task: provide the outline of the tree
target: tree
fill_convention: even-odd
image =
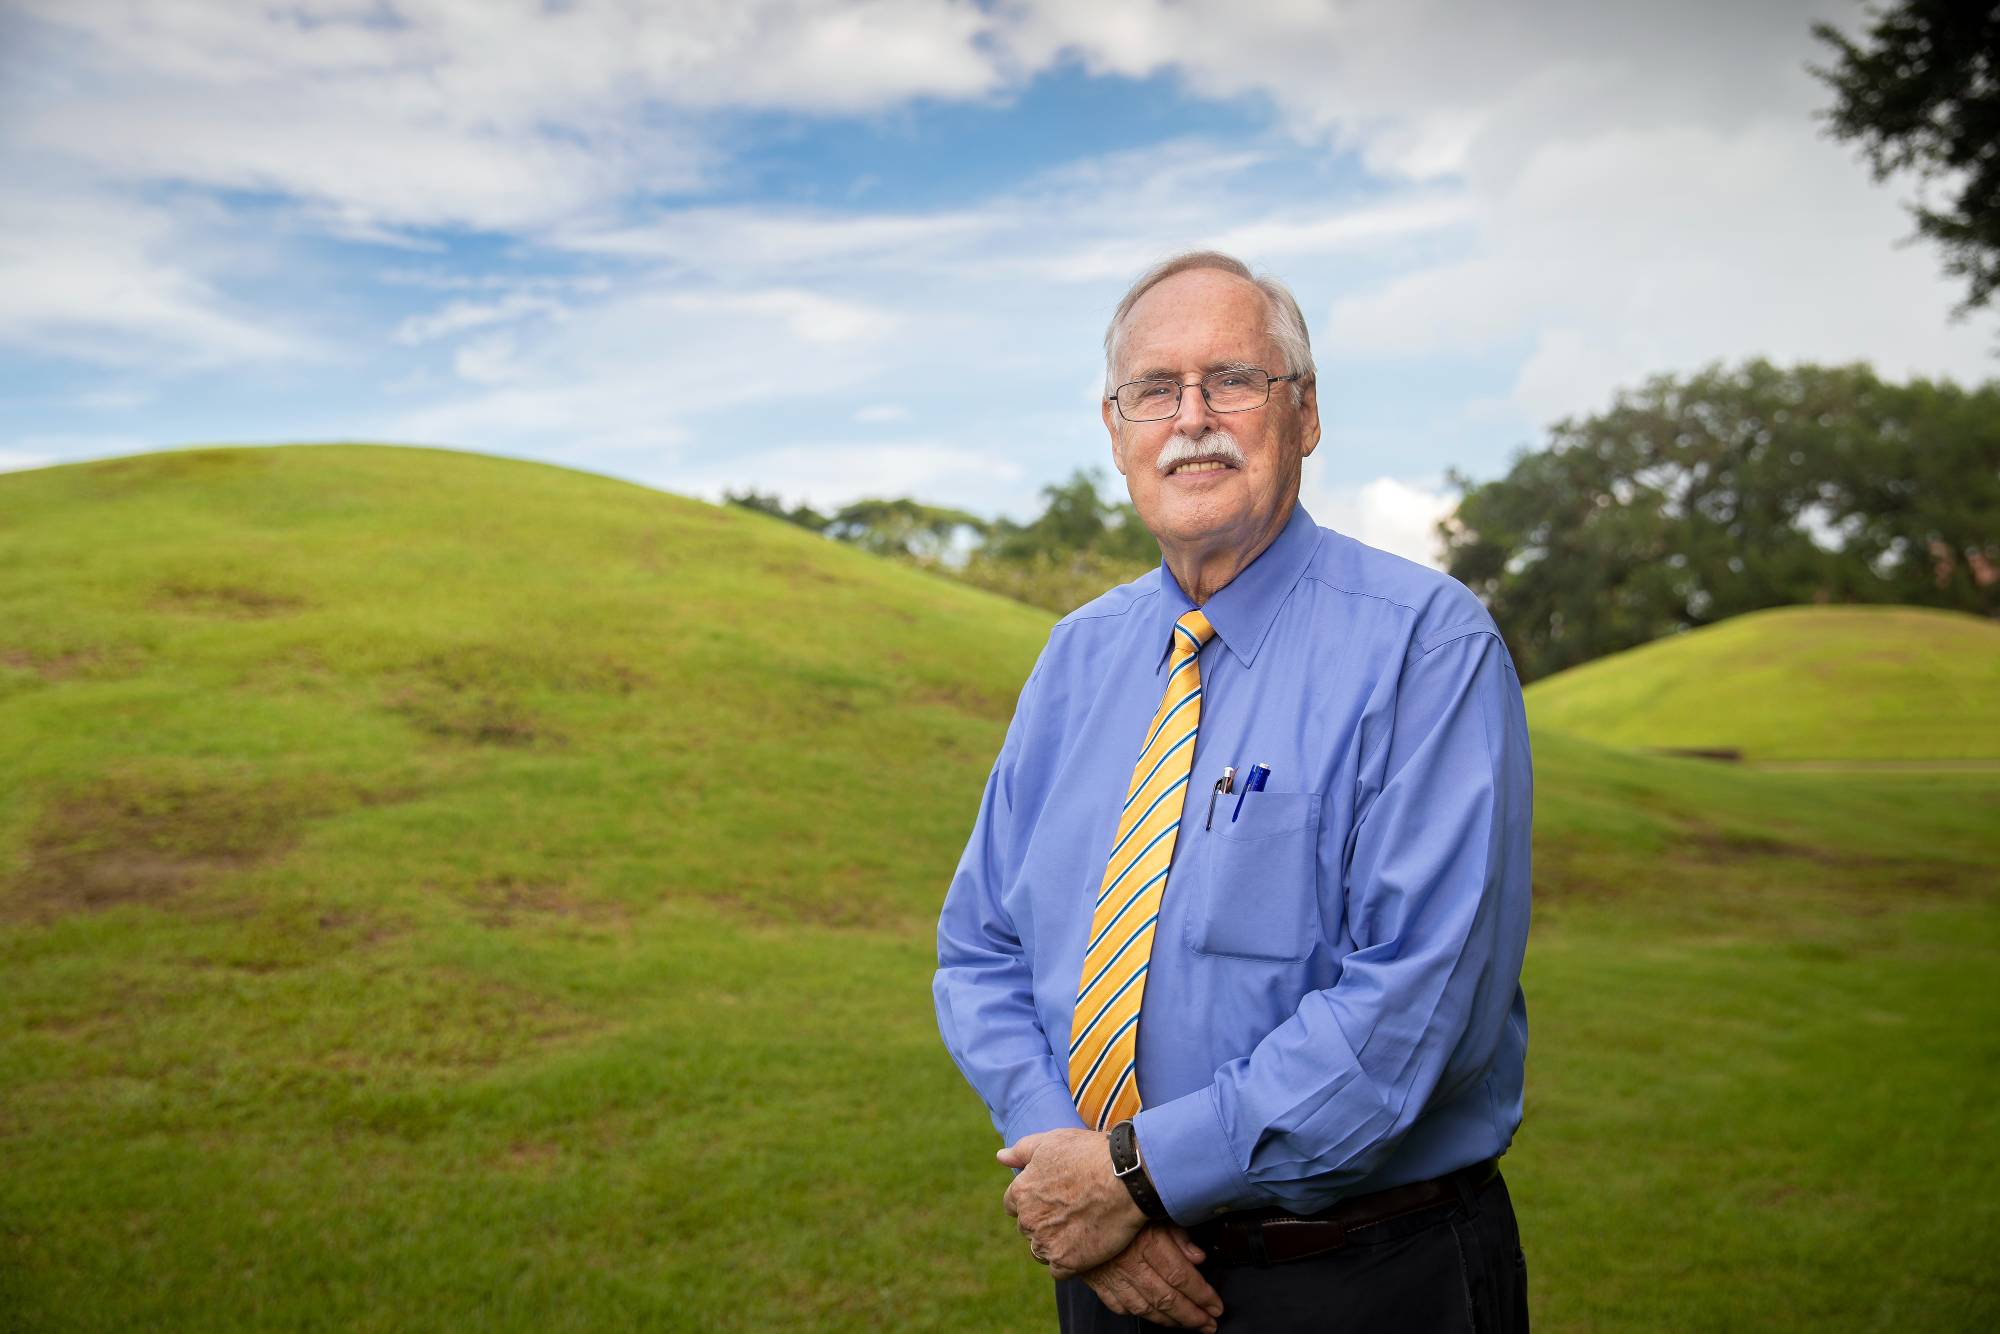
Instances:
[[[852,502],[829,517],[803,504],[788,508],[780,496],[751,489],[724,492],[725,503],[768,514],[877,554],[909,560],[987,589],[1061,614],[1158,563],[1159,548],[1128,502],[1100,497],[1101,471],[1078,469],[1067,481],[1042,488],[1043,512],[1025,525],[1004,519],[988,521],[961,510],[929,505],[911,498],[868,498]]]
[[[988,522],[964,511],[928,505],[910,498],[865,498],[849,504],[829,517],[805,504],[787,507],[779,495],[747,489],[723,491],[726,504],[767,514],[877,554],[935,561],[946,557],[964,536],[982,540],[990,529]]]
[[[1101,498],[1097,489],[1104,481],[1104,474],[1098,469],[1076,469],[1065,483],[1044,486],[1040,492],[1045,505],[1043,513],[1024,526],[1003,520],[996,524],[988,553],[1002,560],[1025,560],[1042,553],[1061,555],[1090,552],[1115,561],[1157,562],[1158,546],[1128,501]]]
[[[970,583],[1060,614],[1077,607],[1111,587],[1136,577],[1159,563],[1159,547],[1129,502],[1099,496],[1105,475],[1097,469],[1077,469],[1066,482],[1043,487],[1044,512],[1026,524],[998,521],[985,544],[957,574]]]
[[[829,536],[878,554],[909,557],[934,562],[947,556],[961,536],[983,537],[988,529],[987,522],[965,511],[928,505],[909,498],[866,498],[842,507],[824,529]]]
[[[2000,4],[1989,0],[1908,0],[1886,13],[1869,9],[1876,22],[1860,46],[1829,23],[1814,23],[1812,33],[1840,53],[1836,68],[1807,67],[1836,90],[1837,104],[1820,114],[1838,139],[1861,142],[1875,180],[1914,170],[1923,188],[1937,181],[1955,196],[1937,210],[1924,201],[1911,206],[1920,233],[1941,245],[1946,272],[1967,280],[1970,290],[1959,314],[1987,305],[2000,283]]]
[[[1689,377],[1657,376],[1602,415],[1556,423],[1547,448],[1517,455],[1506,477],[1476,485],[1454,474],[1461,504],[1442,526],[1448,570],[1487,600],[1525,680],[1751,609],[1803,602],[1897,602],[2000,614],[2000,380],[1970,391],[1948,383],[1885,384],[1867,366],[1778,368],[1758,359],[1730,371],[1714,365]]]
[[[726,504],[764,513],[816,532],[825,532],[831,519],[803,503],[787,509],[781,497],[774,493],[763,493],[750,488],[740,492],[725,489],[723,499]]]

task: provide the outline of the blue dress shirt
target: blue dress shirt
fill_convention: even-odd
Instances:
[[[1321,528],[1298,506],[1278,538],[1202,608],[1218,635],[1202,650],[1203,712],[1143,997],[1137,1052],[1140,1152],[1171,1216],[1185,1224],[1234,1208],[1322,1210],[1341,1197],[1432,1177],[1505,1151],[1521,1119],[1526,1019],[1519,978],[1528,928],[1532,770],[1520,685],[1494,622],[1472,594],[1447,576]],[[1022,692],[940,917],[934,997],[942,1037],[1004,1139],[1081,1124],[1067,1085],[1066,1052],[1091,912],[1133,765],[1164,687],[1172,622],[1193,604],[1164,566],[1087,604],[1056,625]],[[1261,761],[1272,769],[1266,791],[1218,800],[1205,827],[1214,779]]]

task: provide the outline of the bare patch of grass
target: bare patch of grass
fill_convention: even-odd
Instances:
[[[540,925],[553,918],[590,922],[623,921],[631,916],[628,906],[617,901],[590,897],[580,892],[574,882],[528,878],[505,873],[478,882],[463,899],[477,920],[492,929]]]
[[[170,580],[156,587],[153,603],[159,609],[180,613],[234,619],[263,619],[295,613],[308,605],[305,599],[291,594],[241,583],[192,580]]]
[[[577,653],[566,646],[552,646],[545,652],[524,651],[512,645],[464,644],[434,652],[417,663],[412,671],[419,678],[455,692],[533,688],[585,691],[607,690],[625,693],[647,680],[637,669],[618,659]]]
[[[500,1170],[541,1180],[548,1179],[559,1164],[563,1154],[563,1145],[550,1141],[517,1140],[508,1145],[495,1164]]]
[[[391,694],[389,707],[432,736],[484,745],[526,746],[545,741],[561,742],[562,738],[549,730],[517,696],[500,690],[457,689],[433,683],[413,683]]]
[[[0,666],[9,666],[18,672],[32,672],[44,680],[67,680],[82,673],[97,656],[86,652],[75,652],[71,654],[33,654],[24,648],[0,648]]]
[[[1688,868],[1787,867],[1786,879],[1800,879],[1842,887],[1863,896],[1879,890],[1918,894],[1967,892],[1991,883],[1989,867],[1929,857],[1873,855],[1849,849],[1695,824],[1669,858]]]
[[[13,874],[0,901],[0,915],[46,919],[133,903],[165,903],[198,886],[278,857],[291,846],[303,821],[326,807],[322,796],[292,785],[250,778],[155,770],[119,770],[55,796],[44,804],[26,834],[24,864]]]
[[[854,580],[802,558],[774,554],[758,562],[759,571],[781,579],[794,588],[818,585],[829,586],[852,585]]]
[[[1757,857],[1814,857],[1815,850],[1807,846],[1789,843],[1765,834],[1728,830],[1705,824],[1690,826],[1679,844],[1678,853],[1685,860],[1706,864],[1730,863]]]
[[[63,651],[39,651],[17,646],[0,645],[0,665],[35,675],[47,682],[60,682],[81,678],[130,673],[143,664],[143,656],[135,649],[124,647],[114,650],[94,647]]]
[[[885,892],[884,873],[879,867],[836,866],[822,871],[809,887],[792,883],[790,877],[778,877],[700,895],[704,901],[714,904],[735,918],[759,927],[777,929],[801,925],[813,927],[872,931],[900,927],[935,916],[931,904],[913,914],[898,895]]]
[[[401,673],[401,681],[388,692],[387,705],[433,736],[481,744],[519,746],[567,744],[567,738],[536,714],[525,699],[530,692],[550,691],[627,696],[654,686],[654,680],[622,657],[551,649],[548,653],[525,653],[509,647],[475,644],[458,646],[429,655]]]
[[[1714,904],[1750,896],[1770,899],[1803,893],[1837,896],[1851,914],[1866,915],[1906,906],[1923,899],[1957,898],[1991,892],[1991,868],[1983,864],[1914,856],[1873,855],[1701,823],[1686,828],[1655,856],[1638,861],[1620,847],[1575,840],[1538,840],[1534,850],[1533,893],[1538,904],[1571,901],[1613,902],[1633,896]]]
[[[343,908],[332,908],[318,914],[316,923],[319,930],[331,937],[362,945],[375,945],[402,934],[401,930],[380,915]]]

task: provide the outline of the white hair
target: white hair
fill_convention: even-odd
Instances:
[[[1118,365],[1127,320],[1133,307],[1147,292],[1166,279],[1190,270],[1211,269],[1235,275],[1255,285],[1263,295],[1267,309],[1267,333],[1277,345],[1284,365],[1273,374],[1298,374],[1300,379],[1290,383],[1295,403],[1301,401],[1304,386],[1316,378],[1306,325],[1296,299],[1283,282],[1269,275],[1259,275],[1235,257],[1213,250],[1184,252],[1170,257],[1153,266],[1130,287],[1114,311],[1104,337],[1106,365],[1105,393],[1110,396],[1118,387]]]

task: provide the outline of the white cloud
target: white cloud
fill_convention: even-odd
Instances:
[[[1003,456],[944,440],[887,443],[842,441],[784,447],[747,459],[709,454],[652,474],[656,484],[668,489],[719,497],[724,489],[740,487],[779,492],[789,501],[800,500],[826,510],[866,496],[939,496],[1018,482],[1022,476],[1019,464]]]
[[[1786,122],[1766,120],[1727,136],[1701,129],[1621,131],[1542,148],[1496,198],[1472,253],[1336,302],[1320,341],[1333,355],[1415,357],[1482,350],[1530,336],[1530,347],[1508,396],[1515,411],[1536,424],[1607,405],[1614,388],[1634,386],[1653,372],[1761,354],[1784,360],[1872,360],[1885,374],[1942,373],[1977,379],[1992,369],[1983,341],[1947,319],[1954,293],[1935,278],[1935,256],[1890,242],[1907,227],[1897,203],[1833,146],[1813,141]]]
[[[54,456],[23,451],[0,449],[0,472],[23,470],[45,466],[56,461]]]
[[[520,378],[524,370],[516,356],[516,340],[510,332],[503,331],[470,341],[455,349],[453,356],[453,370],[462,379],[479,385],[497,385]]]
[[[1169,70],[1199,94],[1216,97],[1263,95],[1274,99],[1300,134],[1357,150],[1376,171],[1419,181],[1450,174],[1504,173],[1522,149],[1577,130],[1670,124],[1730,127],[1772,104],[1771,75],[1797,66],[1805,56],[1809,23],[1822,15],[1850,21],[1860,7],[1842,0],[1693,0],[1676,6],[1605,4],[1600,0],[1540,0],[1534,5],[1477,4],[1454,0],[1353,0],[1339,5],[1283,0],[1247,11],[1230,0],[1100,0],[1090,5],[1038,0],[1010,7],[1009,39],[1020,62],[1031,69],[1068,54],[1090,69],[1141,77]]]
[[[1335,302],[1317,342],[1333,357],[1426,359],[1527,349],[1504,401],[1468,404],[1468,416],[1535,424],[1602,406],[1614,391],[1657,371],[1761,354],[1781,360],[1870,360],[1886,372],[1984,379],[1993,369],[1986,336],[1947,317],[1960,289],[1939,277],[1932,250],[1898,245],[1910,229],[1895,193],[1873,183],[1848,150],[1821,137],[1812,115],[1832,95],[1801,68],[1827,51],[1807,35],[1815,17],[1857,30],[1858,4],[1807,1],[1749,6],[1493,6],[1367,3],[1313,12],[1286,10],[1276,62],[1214,60],[1210,71],[1182,71],[1198,87],[1256,81],[1291,111],[1302,133],[1325,133],[1390,174],[1456,177],[1469,244]],[[1041,17],[1105,66],[1137,73],[1176,66],[1185,32],[1213,23],[1204,5],[1126,4],[1113,10],[1054,11]]]
[[[1091,68],[1141,76],[1167,71],[1209,95],[1268,95],[1303,138],[1352,150],[1384,177],[1437,182],[1428,204],[1394,194],[1364,216],[1318,228],[1262,220],[1241,223],[1218,239],[1223,247],[1297,260],[1315,239],[1365,235],[1371,216],[1397,236],[1453,227],[1457,251],[1405,257],[1399,273],[1336,301],[1314,342],[1330,356],[1430,358],[1528,348],[1506,400],[1507,415],[1534,424],[1602,405],[1615,387],[1714,358],[1870,359],[1889,373],[1990,374],[1990,348],[1978,331],[1947,321],[1959,287],[1939,278],[1934,251],[1896,246],[1911,228],[1893,193],[1873,183],[1848,149],[1825,140],[1812,117],[1832,94],[1802,67],[1829,54],[1809,33],[1816,18],[1856,31],[1866,15],[1855,0],[1707,0],[1672,6],[1552,0],[1529,7],[1405,0],[1276,4],[1247,17],[1226,0],[1110,0],[1083,7],[1051,1],[1017,8],[1016,47],[1028,65],[1066,53]],[[1110,240],[1096,269],[1130,272],[1138,249]]]
[[[497,293],[528,293],[552,296],[604,294],[614,286],[610,278],[597,274],[581,275],[449,272],[433,268],[393,267],[381,271],[375,276],[385,285],[438,291]]]
[[[858,266],[886,275],[915,270],[1088,284],[1128,278],[1167,251],[1205,245],[1237,250],[1261,260],[1362,250],[1450,228],[1469,220],[1467,200],[1440,189],[1380,203],[1273,207],[1270,151],[1183,137],[1170,142],[1070,160],[990,195],[976,206],[925,213],[865,212],[771,206],[661,210],[637,222],[558,229],[549,244],[581,253],[663,261],[695,274],[734,276],[847,272]]]
[[[562,324],[520,325],[460,348],[454,369],[483,389],[372,420],[366,433],[382,438],[504,448],[542,448],[553,456],[576,460],[595,454],[661,452],[676,458],[698,422],[717,413],[775,411],[789,401],[844,389],[877,373],[882,341],[898,326],[895,312],[883,306],[792,289],[688,290],[659,278],[574,310]],[[704,440],[699,449],[741,457],[740,443]]]
[[[494,302],[454,301],[429,314],[409,317],[400,323],[391,336],[394,342],[405,345],[422,344],[476,329],[515,321],[534,315],[544,315],[559,318],[567,312],[561,301],[529,292],[513,292]]]
[[[1401,479],[1384,476],[1357,485],[1329,481],[1316,471],[1314,461],[1308,460],[1301,498],[1316,520],[1364,543],[1442,569],[1442,545],[1436,533],[1436,524],[1456,507],[1457,496],[1432,479]]]
[[[713,162],[689,115],[721,106],[855,112],[888,106],[915,97],[977,98],[1001,87],[1000,57],[987,45],[993,21],[968,0],[685,0],[672,6],[583,1],[557,6],[522,0],[403,0],[392,13],[339,0],[248,7],[189,0],[17,0],[10,28],[20,77],[10,90],[9,138],[31,150],[94,163],[110,179],[272,192],[313,205],[329,229],[379,237],[386,229],[459,225],[505,230],[541,229],[615,204],[634,191],[684,190],[699,183]],[[65,78],[34,77],[60,56]]]
[[[91,412],[119,414],[133,412],[154,402],[155,395],[152,390],[128,385],[107,385],[75,395],[72,401],[76,406]]]
[[[1050,249],[1043,229],[1034,231],[1017,265],[1026,274],[1063,283],[1129,281],[1166,254],[1182,249],[1211,248],[1239,255],[1255,267],[1307,257],[1379,248],[1465,223],[1472,214],[1467,200],[1445,196],[1390,203],[1275,211],[1248,223],[1239,221],[1246,209],[1226,209],[1227,197],[1213,192],[1209,198],[1159,206],[1125,204],[1104,210],[1086,196],[1059,201],[1052,212],[1069,225],[1046,228],[1061,237],[1102,231],[1103,237]],[[1210,182],[1231,181],[1243,165],[1226,156],[1208,166],[1204,174]]]
[[[1228,253],[1271,258],[1324,253],[1358,247],[1387,240],[1397,240],[1466,223],[1477,215],[1472,202],[1462,196],[1443,196],[1405,200],[1386,205],[1329,212],[1322,210],[1307,215],[1258,221],[1237,226],[1221,234],[1210,244]]]
[[[713,318],[753,320],[775,318],[793,337],[813,344],[843,344],[878,340],[894,327],[895,317],[883,308],[825,296],[798,288],[755,291],[702,291],[673,293],[664,299],[669,310]]]
[[[8,191],[0,197],[0,344],[91,362],[176,369],[297,357],[313,351],[308,340],[225,298],[210,271],[212,255],[187,223],[163,208],[113,194],[52,187]]]
[[[926,399],[976,368],[997,386],[988,407],[953,417],[951,454],[1001,449],[1009,467],[994,473],[955,464],[922,473],[909,463],[923,443],[898,445],[894,475],[924,482],[926,498],[991,511],[1033,507],[1036,485],[1102,456],[1096,379],[1101,322],[1118,284],[1159,255],[1229,229],[1221,199],[1253,200],[1266,179],[1263,156],[1189,140],[1175,145],[1174,166],[1134,194],[1124,178],[1129,156],[1075,161],[996,196],[974,213],[950,212],[919,228],[904,214],[857,214],[822,230],[819,212],[780,207],[669,212],[628,238],[632,251],[662,262],[591,301],[567,296],[561,327],[527,319],[507,326],[510,336],[458,350],[455,370],[475,386],[367,426],[370,435],[527,449],[541,442],[564,458],[615,454],[629,476],[648,452],[673,460],[669,471],[643,474],[667,487],[696,485],[719,431],[726,438],[724,483],[756,484],[768,459],[793,460],[788,441],[817,428],[815,409],[835,397],[842,425],[878,426],[938,414]],[[1354,251],[1449,225],[1458,208],[1429,195],[1402,206],[1356,205],[1317,213],[1266,209],[1261,234],[1273,251]],[[844,461],[824,485],[846,499],[883,489],[869,453],[862,471]],[[490,304],[483,294],[467,301],[467,321]],[[1070,376],[1092,381],[1072,404]],[[1049,237],[1064,236],[1072,248],[1050,255]],[[563,237],[563,246],[595,244],[587,238]]]
[[[990,210],[908,214],[835,213],[823,209],[717,208],[694,207],[661,213],[640,222],[605,226],[598,222],[557,231],[550,243],[579,252],[669,261],[699,272],[760,270],[842,261],[907,262],[945,252],[956,256],[1002,223]]]

